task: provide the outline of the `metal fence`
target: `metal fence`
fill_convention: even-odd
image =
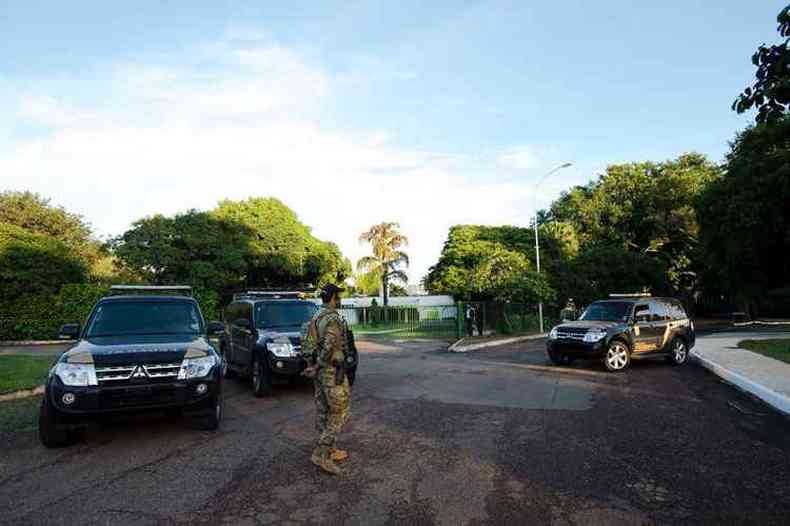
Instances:
[[[442,305],[438,306],[357,307],[345,307],[339,310],[347,322],[357,336],[423,337],[428,338],[456,338],[458,331],[458,305]]]
[[[343,308],[339,310],[355,334],[362,337],[373,336],[441,338],[452,339],[467,336],[480,336],[539,333],[539,323],[536,305],[506,303],[500,302],[461,302],[453,305],[426,306],[368,307]],[[544,326],[549,327],[553,320],[545,318]]]
[[[459,304],[461,311],[459,318],[459,336],[475,336],[506,335],[510,334],[517,335],[536,333],[540,331],[537,305],[500,302],[467,302]],[[550,327],[555,321],[552,316],[547,316],[544,311],[544,329]]]

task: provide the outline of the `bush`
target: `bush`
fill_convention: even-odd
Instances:
[[[31,232],[7,223],[0,223],[0,291],[4,302],[8,299],[33,293],[53,293],[66,283],[83,282],[87,280],[88,270],[86,266],[67,245],[51,237]]]

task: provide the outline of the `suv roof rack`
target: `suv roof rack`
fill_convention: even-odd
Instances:
[[[167,292],[185,295],[188,296],[192,296],[192,287],[184,285],[162,286],[140,285],[112,285],[108,295],[132,294],[137,293],[143,294],[146,293],[163,293]]]
[[[234,301],[242,299],[306,299],[311,291],[297,290],[265,289],[256,289],[232,294]]]
[[[631,298],[648,297],[652,297],[652,293],[613,293],[609,294],[609,298]]]

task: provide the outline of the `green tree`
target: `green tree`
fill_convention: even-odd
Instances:
[[[242,284],[247,270],[246,258],[252,233],[244,227],[235,223],[215,219],[210,213],[192,210],[172,217],[157,215],[135,221],[130,229],[113,241],[114,252],[123,266],[141,275],[144,280],[153,284],[166,284],[183,283],[214,289],[228,289]]]
[[[769,46],[762,44],[752,56],[752,63],[757,69],[754,83],[743,91],[733,103],[732,108],[740,114],[754,107],[757,111],[756,119],[758,123],[775,122],[784,116],[790,107],[790,4],[777,15],[778,33],[786,40],[779,44]]]
[[[720,177],[721,170],[701,155],[692,153],[661,163],[632,163],[609,166],[604,174],[588,185],[574,188],[562,195],[542,217],[544,221],[561,222],[572,230],[565,233],[575,240],[581,253],[592,247],[600,245],[618,245],[630,251],[660,259],[666,270],[666,280],[676,293],[692,293],[698,285],[698,274],[701,261],[698,243],[699,230],[695,208],[696,199],[714,181]]]
[[[335,244],[322,241],[313,236],[309,227],[300,222],[296,214],[280,201],[274,198],[251,198],[244,201],[220,201],[218,208],[211,212],[212,217],[227,223],[235,223],[243,226],[253,234],[249,242],[247,280],[248,285],[269,286],[296,285],[309,283],[320,285],[328,281],[341,282],[351,274],[351,265]]]
[[[424,281],[425,288],[436,294],[449,294],[459,299],[470,300],[495,300],[525,302],[553,302],[557,294],[549,284],[545,272],[539,275],[531,269],[534,239],[532,230],[511,226],[494,227],[470,225],[454,225],[450,230],[438,262],[430,270]],[[560,252],[559,244],[549,241],[550,251]]]
[[[381,289],[381,273],[375,269],[368,272],[356,271],[353,276],[354,285],[353,289],[354,293],[360,294],[366,296],[379,296]]]
[[[707,290],[720,292],[727,295],[753,314],[758,314],[761,308],[770,309],[766,301],[773,292],[790,286],[790,180],[790,117],[785,117],[775,122],[760,124],[738,133],[727,156],[725,175],[713,183],[699,199],[698,215],[701,231],[700,235],[707,269],[703,277]]]
[[[215,210],[204,212],[192,210],[172,217],[157,215],[139,220],[124,234],[112,241],[114,252],[122,266],[142,276],[145,281],[164,284],[182,283],[221,292],[244,286],[285,286],[312,283],[319,285],[326,281],[342,281],[350,272],[350,264],[335,244],[321,241],[312,236],[308,227],[301,223],[293,212],[278,200],[253,198],[245,201],[222,201]]]
[[[17,300],[22,297],[38,294],[55,294],[63,284],[87,281],[88,269],[84,262],[68,245],[50,236],[26,230],[16,225],[0,222],[0,292],[5,301]]]
[[[372,250],[372,255],[361,258],[357,263],[357,271],[368,272],[377,272],[381,277],[381,288],[383,295],[383,302],[384,306],[388,305],[389,292],[388,287],[390,281],[394,280],[406,283],[408,279],[405,273],[399,267],[403,265],[408,266],[409,262],[408,254],[399,249],[408,244],[408,238],[399,232],[400,224],[393,222],[383,222],[373,226],[367,231],[361,234],[359,238],[361,243],[370,243]]]
[[[50,237],[57,240],[66,246],[87,265],[92,274],[99,278],[108,277],[102,274],[102,267],[110,257],[100,242],[93,237],[91,227],[80,215],[69,212],[62,207],[52,205],[50,201],[35,193],[28,192],[6,191],[0,193],[0,222],[15,225],[29,232]]]

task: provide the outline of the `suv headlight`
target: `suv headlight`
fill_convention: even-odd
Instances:
[[[298,356],[298,354],[294,349],[293,345],[289,342],[272,342],[266,344],[268,350],[276,356],[285,358],[294,357]]]
[[[555,327],[553,328],[552,328],[549,334],[549,339],[553,340],[557,339],[558,335],[558,331],[556,327]]]
[[[201,378],[207,376],[217,361],[214,355],[207,355],[207,356],[195,358],[185,358],[182,363],[178,376],[180,380],[195,378]]]
[[[98,385],[94,364],[84,364],[61,362],[54,367],[53,374],[58,376],[64,385],[69,386],[94,386]]]
[[[606,336],[606,331],[598,330],[591,330],[584,334],[583,341],[589,343],[594,343],[599,341]]]

